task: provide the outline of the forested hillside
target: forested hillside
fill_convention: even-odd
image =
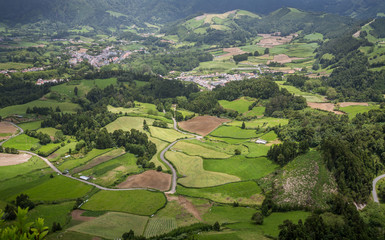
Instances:
[[[0,20],[14,23],[21,22],[28,22],[40,20],[44,20],[59,21],[68,23],[85,24],[120,24],[116,20],[118,17],[120,21],[128,21],[136,24],[144,21],[154,23],[163,23],[177,20],[199,12],[224,12],[236,9],[242,9],[261,14],[267,14],[280,8],[289,6],[309,11],[327,12],[361,18],[373,17],[378,13],[385,12],[385,4],[382,0],[364,1],[342,0],[336,1],[332,0],[322,1],[291,0],[287,1],[279,0],[270,1],[256,0],[241,0],[237,1],[227,0],[194,0],[190,1],[170,0],[113,0],[109,1],[101,0],[71,0],[63,1],[55,0],[51,1],[45,0],[20,0],[12,1],[2,0],[0,3]]]

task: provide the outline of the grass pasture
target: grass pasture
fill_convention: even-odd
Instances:
[[[246,129],[242,129],[238,127],[232,126],[221,126],[215,130],[209,135],[217,137],[227,138],[244,139],[253,138],[257,137],[257,134],[255,132],[255,130]]]
[[[288,119],[274,118],[268,117],[264,117],[262,118],[254,119],[254,120],[246,122],[245,123],[246,128],[249,129],[264,128],[277,126],[282,125],[287,125],[288,123]],[[240,127],[242,126],[242,121],[233,121],[229,123],[227,125]]]
[[[28,194],[32,200],[51,201],[70,200],[82,197],[88,193],[93,187],[89,185],[80,182],[63,176],[56,176],[53,178],[51,178],[43,183],[27,190],[23,192]],[[15,197],[11,199],[13,199],[17,196],[13,196]]]
[[[2,181],[6,179],[14,178],[14,177],[27,174],[27,173],[48,167],[44,161],[37,157],[33,156],[29,161],[21,164],[9,166],[1,166],[0,169],[0,181]]]
[[[262,204],[264,198],[261,192],[261,188],[253,181],[246,182],[241,182],[231,183],[219,186],[206,188],[186,188],[182,186],[178,186],[177,191],[180,194],[189,196],[193,197],[197,197],[209,199],[216,202],[223,203],[230,203],[237,202],[241,204],[245,204],[258,205]]]
[[[130,131],[131,129],[135,129],[144,132],[143,127],[143,121],[145,120],[150,127],[154,121],[154,120],[149,118],[137,117],[121,117],[119,118],[113,122],[107,125],[106,128],[108,132],[112,132],[120,129],[124,131]]]
[[[22,128],[24,131],[29,130],[36,130],[40,128],[41,126],[41,122],[43,121],[35,121],[31,122],[27,122],[18,124],[18,126]]]
[[[267,153],[270,148],[270,147],[265,145],[253,143],[254,142],[246,142],[248,143],[243,143],[243,145],[247,146],[249,150],[249,154],[246,155],[246,157],[251,158],[266,156],[267,156]]]
[[[347,113],[350,119],[354,118],[358,113],[362,113],[367,112],[371,110],[379,109],[379,105],[375,105],[363,106],[356,105],[358,106],[354,106],[340,107],[339,110],[344,112]]]
[[[71,171],[73,173],[79,173],[92,168],[100,164],[107,162],[112,159],[117,157],[125,153],[125,152],[123,149],[119,148],[118,149],[114,149],[95,158],[89,161],[85,164],[76,168]]]
[[[153,237],[159,235],[167,233],[177,228],[177,223],[175,219],[176,218],[166,218],[162,217],[164,218],[150,218],[147,225],[146,229],[143,235],[147,238]]]
[[[33,67],[33,64],[25,63],[12,62],[8,62],[6,63],[0,63],[0,70],[20,70],[28,68]]]
[[[243,97],[242,98],[232,101],[223,100],[219,100],[220,105],[224,108],[227,109],[229,109],[237,111],[240,113],[244,113],[248,111],[249,111],[248,108],[253,102],[248,100]]]
[[[178,227],[190,225],[199,221],[181,205],[177,200],[172,200],[174,201],[168,201],[166,206],[160,210],[156,213],[155,218],[171,218],[175,219]]]
[[[225,223],[247,222],[249,222],[252,216],[256,211],[254,208],[237,207],[227,206],[213,206],[208,213],[206,213],[203,217],[203,218],[207,223],[214,224],[217,220],[220,224]]]
[[[49,136],[54,137],[57,131],[58,132],[59,130],[49,127],[51,128],[41,128],[36,132],[40,132],[44,134],[48,134]]]
[[[183,175],[183,178],[179,178],[178,182],[185,186],[192,187],[206,187],[219,185],[231,182],[235,182],[240,180],[238,177],[223,173],[215,172],[211,172],[203,169],[203,162],[202,158],[195,156],[189,156],[185,154],[177,152],[170,152],[170,151],[166,153],[166,158],[172,162],[176,168],[179,174]]]
[[[67,102],[59,102],[52,100],[36,100],[34,101],[20,105],[16,105],[10,106],[0,109],[0,116],[5,117],[17,114],[18,115],[25,115],[28,107],[33,108],[34,106],[39,107],[51,107],[52,109],[56,109],[56,106],[60,108],[62,112],[67,113],[76,113],[76,111],[79,107],[79,105],[73,103]]]
[[[39,205],[35,208],[32,210],[28,212],[28,222],[33,221],[35,221],[38,217],[43,218],[44,220],[45,225],[51,228],[53,223],[53,222],[60,223],[61,226],[65,226],[69,220],[69,214],[72,210],[75,202],[64,202],[66,203],[51,205]]]
[[[164,141],[171,142],[172,142],[178,139],[191,137],[191,135],[187,134],[180,133],[173,129],[168,129],[150,126],[149,128],[152,137],[160,139]]]
[[[114,185],[115,181],[121,178],[127,174],[139,173],[140,171],[136,163],[136,156],[130,153],[125,154],[98,165],[88,170],[82,172],[83,175],[87,176],[91,176],[95,178],[91,181],[98,184],[104,186],[109,186]]]
[[[147,222],[149,217],[140,216],[124,213],[114,212],[110,212],[95,219],[87,222],[84,222],[69,229],[71,231],[73,231],[100,237],[107,239],[120,239],[123,233],[128,232],[131,228],[135,233],[135,235],[142,235],[144,231]]]
[[[115,78],[110,78],[109,79],[105,79],[83,80],[76,80],[66,83],[51,87],[51,92],[56,92],[69,98],[75,97],[74,90],[75,87],[79,88],[78,89],[78,96],[84,96],[93,88],[97,86],[98,87],[102,89],[103,89],[112,84],[112,85],[116,85],[117,83],[117,79]]]
[[[11,148],[14,148],[20,150],[30,150],[32,147],[36,149],[36,148],[40,147],[39,140],[35,138],[29,136],[25,134],[22,134],[9,140],[2,145],[5,149],[7,147]]]
[[[85,164],[89,161],[96,157],[105,153],[106,153],[112,149],[93,149],[85,156],[81,158],[66,160],[65,162],[58,166],[58,169],[62,171],[66,170],[67,169],[72,169]]]
[[[265,111],[265,107],[257,106],[255,107],[251,110],[249,111],[244,113],[245,116],[248,117],[263,116]]]
[[[207,171],[212,171],[217,172],[224,173],[236,176],[244,180],[249,180],[258,179],[263,177],[274,171],[278,167],[273,162],[264,157],[254,158],[248,158],[242,155],[234,156],[230,158],[226,159],[205,159],[203,163],[204,169]]]
[[[198,145],[190,143],[183,141],[181,141],[172,147],[173,150],[183,152],[191,156],[199,156],[205,158],[227,158],[231,156],[231,155],[221,152],[217,151]]]
[[[158,192],[154,192],[143,190],[135,190],[131,191],[100,191],[91,197],[88,202],[81,207],[86,210],[97,211],[113,211],[130,213],[140,215],[150,215],[154,213],[166,204],[166,199],[163,193]]]
[[[230,144],[223,141],[218,141],[214,139],[205,139],[204,141],[194,140],[188,140],[184,141],[184,142],[202,146],[203,147],[209,149],[211,149],[217,152],[221,152],[225,154],[232,155],[234,154],[235,149],[236,149],[240,150],[242,154],[247,154],[248,150],[246,146],[237,144]]]
[[[283,81],[276,81],[276,82],[281,88],[285,88],[286,89],[291,93],[297,96],[301,96],[305,98],[307,101],[308,102],[314,102],[316,103],[325,102],[325,97],[314,93],[304,92],[297,88],[293,86],[289,85],[284,85],[285,82]]]

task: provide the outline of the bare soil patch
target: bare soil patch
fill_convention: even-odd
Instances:
[[[307,102],[308,106],[314,109],[318,109],[327,111],[332,112],[339,115],[345,114],[343,112],[337,111],[334,110],[335,107],[333,103],[315,103]]]
[[[295,60],[300,60],[304,58],[296,58],[294,57],[292,58],[284,54],[278,54],[280,55],[275,55],[273,60],[267,62],[268,65],[271,62],[276,62],[281,64],[290,63]]]
[[[278,36],[270,34],[260,34],[258,35],[264,37],[256,44],[258,45],[267,48],[271,48],[275,46],[282,45],[290,42],[293,38],[297,36],[297,34],[291,34],[287,36],[283,37],[284,36]]]
[[[157,189],[161,191],[166,191],[170,188],[172,175],[164,173],[155,171],[156,170],[150,170],[140,174],[127,177],[127,178],[124,182],[120,183],[117,187],[122,189],[127,188],[148,188]]]
[[[180,122],[179,125],[181,128],[187,131],[198,134],[204,136],[208,135],[211,132],[224,123],[230,121],[229,119],[224,119],[211,116],[199,116],[194,118],[187,121]]]
[[[246,52],[237,47],[232,47],[234,48],[224,48],[223,51],[228,53],[218,56],[219,57],[230,57],[236,55],[238,55],[246,53]]]
[[[8,166],[15,165],[27,162],[32,156],[27,154],[10,154],[0,153],[0,166]]]
[[[366,102],[343,102],[339,103],[339,106],[341,107],[356,106],[368,106],[370,105]]]
[[[17,132],[17,128],[15,126],[8,122],[0,122],[0,134],[5,134],[10,136],[0,136],[0,140],[7,139],[9,138]]]
[[[197,209],[195,207],[189,200],[182,196],[172,196],[166,195],[168,201],[178,201],[178,203],[190,213],[197,219],[200,221],[203,221],[201,215]]]
[[[82,216],[82,214],[86,211],[82,210],[75,210],[71,212],[71,215],[72,219],[79,221],[90,221],[96,218],[97,217],[92,217]]]

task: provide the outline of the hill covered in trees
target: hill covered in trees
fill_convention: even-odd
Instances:
[[[385,12],[385,3],[380,0],[367,1],[361,0],[356,1],[350,0],[340,0],[336,1],[332,0],[323,1],[291,0],[287,1],[279,0],[270,1],[258,0],[242,0],[238,1],[226,0],[194,0],[190,1],[168,0],[114,0],[110,1],[100,0],[75,0],[61,1],[55,0],[51,1],[45,0],[20,0],[12,1],[2,0],[0,3],[0,21],[7,21],[10,23],[22,23],[46,20],[75,24],[102,24],[120,24],[124,23],[139,24],[142,22],[161,23],[169,22],[202,12],[224,12],[236,9],[243,9],[264,15],[283,7],[290,6],[308,11],[327,12],[361,18],[375,17],[378,13]]]

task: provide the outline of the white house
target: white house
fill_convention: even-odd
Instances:
[[[91,178],[90,177],[84,176],[80,176],[80,179],[87,181]]]
[[[267,144],[267,141],[262,139],[259,139],[255,141],[257,142],[255,143],[260,144]]]

